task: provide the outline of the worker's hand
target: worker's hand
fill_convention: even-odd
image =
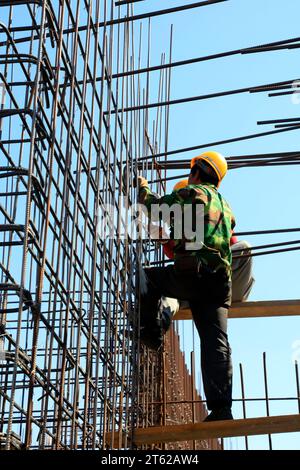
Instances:
[[[140,176],[139,175],[137,179],[138,181],[137,180],[138,185],[137,183],[138,189],[139,189],[143,188],[148,187],[148,183],[147,179],[143,178],[145,177]]]
[[[170,238],[166,231],[165,232],[164,228],[152,223],[150,223],[148,227],[151,239],[155,240],[159,243],[163,244],[168,242]]]

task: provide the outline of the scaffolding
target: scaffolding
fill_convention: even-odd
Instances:
[[[164,351],[154,353],[139,344],[138,275],[140,265],[166,265],[162,251],[154,241],[133,239],[131,231],[132,217],[124,204],[124,197],[132,205],[136,199],[135,179],[141,171],[157,193],[165,193],[167,182],[180,178],[180,171],[188,168],[189,160],[175,160],[174,155],[215,145],[251,139],[300,129],[300,119],[286,119],[258,122],[259,125],[274,124],[276,129],[169,151],[169,123],[171,107],[180,104],[245,93],[268,93],[273,96],[294,91],[294,80],[171,100],[171,76],[174,68],[241,54],[254,54],[300,47],[300,37],[174,62],[172,58],[173,30],[171,25],[169,44],[155,65],[151,64],[151,18],[203,7],[216,7],[227,0],[204,1],[134,15],[134,4],[143,1],[85,0],[5,0],[0,3],[0,288],[0,449],[98,449],[123,448],[222,449],[222,437],[246,436],[255,434],[300,431],[300,417],[296,415],[272,418],[267,408],[267,417],[247,420],[244,406],[244,419],[227,424],[200,423],[206,415],[205,401],[199,392],[195,375],[195,357],[187,358],[181,351],[177,325],[166,335]],[[300,315],[300,300],[281,302],[260,302],[237,305],[229,312],[232,318],[284,315]],[[228,158],[229,168],[299,164],[300,151],[268,154],[232,156]],[[255,255],[299,249],[300,241],[254,247]],[[103,212],[109,205],[115,232],[103,223]],[[180,309],[175,320],[191,319],[189,309]],[[299,366],[295,364],[298,406],[300,410]],[[299,232],[299,227],[278,232]],[[262,399],[268,404],[267,379],[266,394]],[[245,406],[245,395],[240,399]]]

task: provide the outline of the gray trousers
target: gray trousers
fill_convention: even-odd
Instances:
[[[250,293],[252,288],[255,281],[252,275],[253,263],[252,257],[244,257],[246,258],[233,259],[232,268],[232,302],[242,302],[246,301]],[[248,242],[243,240],[238,242],[231,247],[233,257],[245,254],[249,254],[251,250],[251,247]]]

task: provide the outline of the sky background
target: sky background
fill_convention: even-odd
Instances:
[[[152,42],[151,59],[152,65],[159,63],[160,54],[169,50],[170,25],[174,24],[173,62],[180,60],[292,38],[299,36],[300,1],[296,0],[230,0],[223,3],[164,16],[152,19]],[[299,317],[262,319],[229,320],[229,335],[233,353],[234,371],[234,398],[241,397],[238,363],[243,363],[247,397],[264,397],[263,368],[263,352],[267,353],[269,391],[271,397],[296,397],[296,387],[293,358],[300,355],[300,332]],[[256,126],[259,120],[300,117],[300,105],[293,104],[291,96],[269,98],[265,93],[232,96],[171,106],[170,119],[169,150],[270,130],[272,126]],[[231,170],[221,186],[221,192],[231,204],[237,220],[237,231],[248,231],[300,227],[299,165],[282,167]],[[171,99],[203,94],[300,78],[300,49],[230,57],[177,68],[172,71]],[[254,258],[254,274],[256,281],[249,300],[299,299],[300,252],[292,252]],[[299,130],[277,135],[233,144],[212,147],[227,156],[299,150]],[[273,449],[300,449],[300,438],[299,434],[273,435]],[[183,1],[169,1],[148,0],[135,4],[135,14],[180,5]],[[290,236],[286,234],[248,237],[249,242],[256,245],[298,239],[299,235],[295,233]],[[280,402],[270,402],[271,415],[298,413],[297,401]],[[192,332],[189,322],[181,322],[180,328],[184,349],[190,352]],[[266,416],[265,403],[247,404],[247,417]],[[249,438],[249,449],[268,449],[267,436]],[[244,438],[226,440],[226,448],[244,449]],[[241,407],[238,403],[233,409],[235,419],[243,416]],[[172,157],[185,159],[195,156],[195,151]],[[149,101],[158,101],[154,92]],[[196,351],[200,347],[196,338]],[[153,73],[150,80],[156,81]]]
[[[151,65],[159,64],[162,53],[169,51],[170,28],[173,23],[173,61],[181,60],[293,38],[299,36],[300,1],[295,0],[230,0],[223,3],[158,17],[152,19]],[[235,319],[229,321],[229,337],[233,353],[234,375],[234,398],[241,398],[239,364],[243,363],[246,397],[262,398],[264,394],[263,369],[263,351],[267,354],[269,393],[270,397],[296,397],[296,385],[293,359],[300,358],[300,325],[299,316],[261,319]],[[169,150],[271,130],[272,126],[257,126],[257,121],[296,117],[300,117],[300,106],[293,103],[291,95],[269,99],[266,93],[251,94],[244,94],[171,106],[170,114]],[[237,221],[237,231],[249,231],[300,227],[299,165],[291,166],[231,170],[222,184],[221,191],[232,207]],[[171,100],[204,94],[283,81],[300,79],[300,49],[241,55],[172,69]],[[300,251],[254,258],[254,274],[256,281],[249,300],[299,299]],[[299,139],[299,130],[212,148],[228,156],[300,150]],[[197,377],[200,389],[200,357],[198,335],[193,331],[192,322],[180,322],[179,328],[183,347],[188,361],[193,343],[198,358]],[[184,0],[147,0],[136,3],[134,10],[135,14],[147,12],[184,4]],[[273,449],[300,449],[300,434],[272,435]],[[250,243],[257,245],[299,239],[299,233],[248,237]],[[298,401],[270,402],[270,411],[273,416],[298,413]],[[266,416],[265,402],[247,403],[247,417]],[[267,436],[249,437],[249,449],[268,449]],[[150,102],[156,102],[159,73],[151,73]],[[226,440],[226,449],[244,449],[244,438]],[[201,151],[175,155],[169,158],[185,159],[194,157]],[[235,418],[242,418],[241,404],[234,404],[233,411]],[[148,21],[143,19],[144,48]],[[146,66],[147,51],[143,50],[141,66]],[[122,14],[126,13],[128,7],[122,7]],[[171,192],[174,182],[167,187]],[[136,32],[140,26],[136,21]]]

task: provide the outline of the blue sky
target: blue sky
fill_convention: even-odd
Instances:
[[[170,25],[174,24],[173,61],[181,60],[300,36],[299,29],[300,4],[298,0],[230,0],[223,3],[152,19],[151,65],[159,64],[161,53],[169,51]],[[172,106],[170,112],[169,150],[220,140],[271,129],[271,126],[256,126],[259,120],[300,117],[300,105],[293,104],[290,96],[270,98],[265,93],[239,95]],[[299,317],[282,318],[230,320],[229,332],[234,364],[234,399],[241,396],[238,367],[241,362],[244,367],[246,395],[250,397],[264,397],[262,354],[266,351],[268,364],[269,393],[271,397],[291,397],[296,395],[294,368],[292,360],[294,343],[300,340]],[[231,171],[222,184],[221,192],[231,204],[237,220],[237,231],[300,227],[299,166],[245,169]],[[177,68],[172,71],[171,99],[179,98],[300,78],[300,49],[231,57]],[[299,299],[300,251],[254,258],[254,273],[256,282],[249,300]],[[213,148],[228,156],[258,153],[279,152],[299,150],[299,130],[268,137]],[[146,0],[135,5],[135,14],[184,4],[184,0]],[[273,435],[273,449],[300,449],[299,434]],[[300,234],[283,235],[249,237],[248,241],[255,245],[297,239]],[[270,409],[272,414],[298,413],[297,402],[271,402]],[[182,341],[188,360],[192,342],[192,322],[182,322],[180,326]],[[247,404],[247,417],[265,416],[265,403]],[[267,436],[249,438],[249,449],[264,449],[268,447]],[[150,102],[157,101],[158,73],[152,73]],[[225,444],[227,448],[243,449],[243,439],[233,439]],[[234,414],[237,419],[242,416],[240,405],[234,405]],[[195,156],[195,151],[173,157],[184,159]],[[199,344],[196,333],[195,348],[199,358]],[[146,65],[146,50],[142,55],[142,66]],[[143,30],[146,37],[147,21],[143,20]],[[201,374],[198,363],[197,380]],[[136,33],[140,25],[136,22]],[[122,12],[126,12],[126,7],[122,7]]]
[[[299,36],[300,3],[296,0],[231,0],[223,3],[152,19],[152,65],[159,63],[161,53],[168,50],[170,24],[174,25],[173,61],[179,60],[291,38]],[[257,132],[271,130],[271,126],[256,126],[259,120],[300,117],[300,105],[293,104],[290,95],[270,99],[265,93],[255,94],[246,94],[178,105],[171,107],[169,150],[180,148]],[[300,339],[299,317],[249,320],[230,320],[229,331],[234,363],[234,398],[240,397],[238,364],[243,362],[247,397],[264,397],[262,353],[267,352],[270,396],[296,396],[294,366],[292,361],[293,343]],[[258,230],[295,227],[300,226],[299,166],[244,169],[231,171],[222,185],[221,192],[231,204],[237,218],[237,231]],[[177,68],[172,71],[171,99],[300,78],[299,58],[300,50],[290,50],[231,57]],[[300,252],[293,252],[255,258],[254,271],[256,282],[249,300],[299,299]],[[258,153],[292,151],[299,150],[299,130],[272,136],[213,148],[228,156]],[[299,434],[273,435],[273,449],[300,449]],[[182,0],[162,2],[151,0],[136,3],[135,13],[144,12],[183,4]],[[297,239],[297,234],[290,235],[248,237],[248,241],[255,245]],[[297,413],[297,402],[271,402],[271,414]],[[249,448],[254,449],[265,449],[268,445],[267,437],[249,438]],[[248,417],[265,415],[265,403],[247,406]],[[190,351],[191,337],[191,327],[186,324],[179,327],[184,334],[184,344],[186,351]],[[243,439],[232,439],[226,448],[243,449]],[[188,158],[194,156],[194,152],[177,155],[173,158]],[[241,417],[241,408],[238,404],[234,408],[235,418]],[[157,101],[154,91],[150,101]],[[155,90],[155,73],[151,78]]]

